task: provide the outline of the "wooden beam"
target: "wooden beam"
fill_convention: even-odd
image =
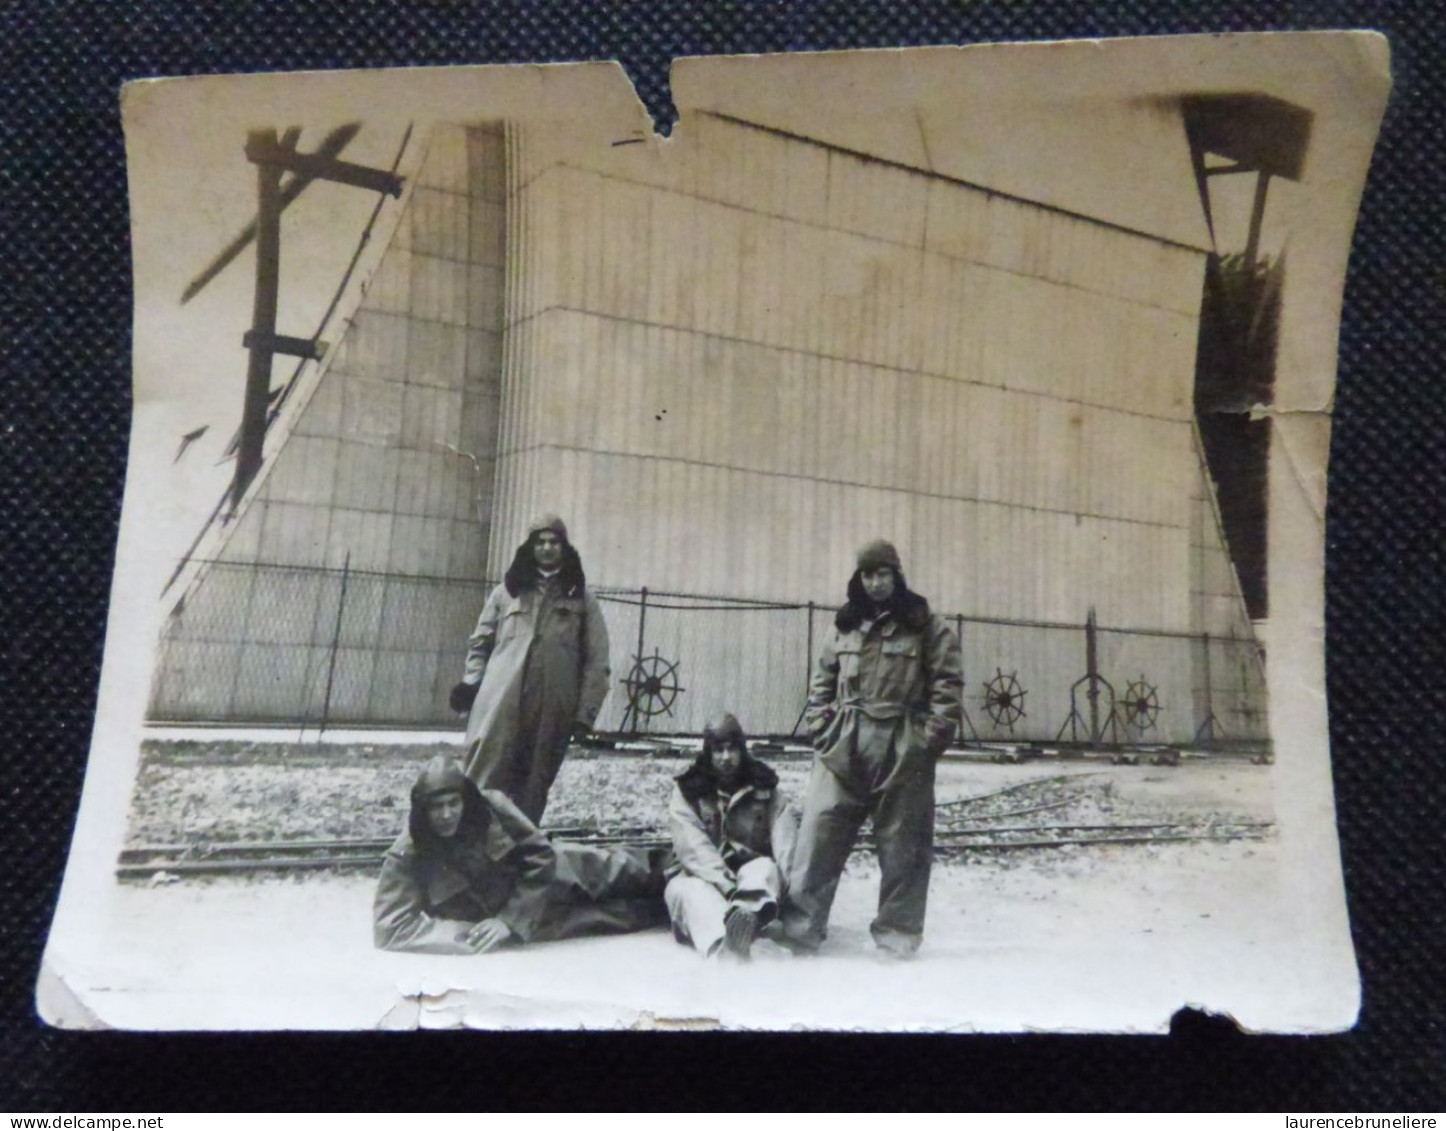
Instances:
[[[390,172],[315,154],[304,154],[289,150],[279,144],[273,132],[264,138],[252,133],[246,145],[246,159],[259,166],[282,169],[312,180],[325,180],[388,194],[398,198],[401,194],[403,179]]]
[[[275,335],[280,269],[280,167],[268,164],[257,164],[258,205],[256,227],[256,271],[252,326],[255,342],[251,345],[235,471],[230,496],[230,508],[233,515],[261,465],[266,430],[273,352],[268,343]],[[273,131],[254,131],[248,138],[247,150],[256,145],[278,146],[277,134]]]

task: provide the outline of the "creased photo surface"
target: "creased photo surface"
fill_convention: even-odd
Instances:
[[[1338,318],[1355,213],[1390,84],[1387,44],[1373,33],[1321,32],[678,60],[671,81],[680,120],[661,137],[615,64],[585,64],[233,76],[136,82],[124,91],[135,275],[135,416],[98,716],[75,841],[36,996],[42,1017],[61,1027],[147,1029],[654,1028],[1162,1032],[1185,1006],[1227,1015],[1251,1032],[1331,1032],[1352,1026],[1360,998],[1337,853],[1324,690],[1322,536]]]

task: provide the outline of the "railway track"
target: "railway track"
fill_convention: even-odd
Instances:
[[[1108,793],[1113,787],[1104,771],[1086,771],[1078,773],[1053,775],[1017,783],[986,792],[936,803],[936,810],[947,813],[983,809],[991,816],[1014,815],[1083,801],[1100,793]],[[1006,811],[994,810],[991,806],[1015,798],[1032,802],[1024,807]]]
[[[148,878],[162,871],[176,876],[276,871],[377,869],[395,837],[225,842],[204,842],[134,846],[120,851],[116,873],[119,878]],[[628,826],[607,831],[573,826],[543,829],[551,838],[584,844],[625,844],[643,847],[665,847],[670,843],[659,830],[646,826]]]
[[[1053,819],[1047,823],[1001,824],[1005,820],[1096,804],[1113,795],[1113,781],[1099,771],[1055,775],[941,803],[935,835],[935,854],[947,857],[973,852],[1110,844],[1128,845],[1268,839],[1274,832],[1274,823],[1221,818],[1141,821]]]
[[[1209,842],[1269,839],[1275,826],[1269,822],[1231,821],[1096,821],[1000,824],[1002,820],[1058,810],[1087,801],[1095,789],[1068,789],[1062,797],[1047,796],[1063,780],[1078,780],[1087,774],[1046,779],[942,804],[935,835],[935,853],[942,858],[954,858],[972,853],[1087,846]],[[119,879],[148,879],[162,872],[174,876],[334,870],[376,870],[392,841],[391,837],[146,845],[123,849],[116,869]],[[643,847],[665,847],[670,843],[663,830],[650,826],[630,826],[604,830],[576,826],[545,829],[550,837],[575,843],[599,845],[625,844]],[[1016,797],[1029,800],[1031,792],[1043,794],[1046,799],[987,812],[970,813],[967,808]],[[872,852],[874,840],[868,831],[860,839],[860,851]]]
[[[1269,839],[1275,826],[1268,822],[1052,824],[979,829],[937,830],[935,836],[935,854],[945,858],[975,852],[1100,845],[1139,845],[1198,842],[1220,842]]]

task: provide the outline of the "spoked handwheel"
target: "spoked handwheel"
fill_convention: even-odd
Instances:
[[[1155,727],[1160,709],[1157,687],[1148,683],[1142,674],[1139,679],[1128,684],[1118,707],[1122,720],[1127,727],[1141,733]]]
[[[996,728],[1003,727],[1011,731],[1018,720],[1026,716],[1024,700],[1028,693],[1019,683],[1016,672],[1005,674],[997,667],[996,675],[985,683],[985,710]]]
[[[652,655],[634,657],[633,667],[622,682],[627,693],[627,706],[623,719],[623,731],[638,730],[639,726],[658,716],[670,715],[677,698],[685,689],[680,685],[678,675],[679,663],[663,658],[656,649]]]

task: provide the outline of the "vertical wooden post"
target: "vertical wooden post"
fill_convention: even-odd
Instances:
[[[1257,176],[1252,212],[1244,257],[1246,269],[1253,270],[1258,256],[1261,231],[1262,229],[1268,189],[1271,173],[1260,170]]]
[[[247,154],[256,163],[258,195],[255,288],[247,380],[231,495],[230,508],[234,514],[261,465],[266,429],[278,301],[280,261],[280,182],[282,171],[279,165],[255,160],[263,151],[274,151],[280,145],[275,130],[252,131],[248,136]]]

